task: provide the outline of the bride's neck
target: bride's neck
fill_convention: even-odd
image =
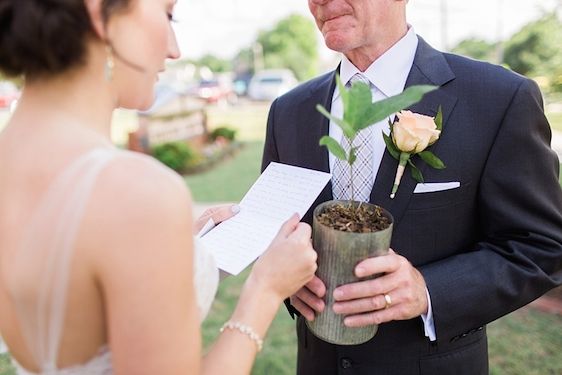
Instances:
[[[14,115],[14,121],[17,117],[29,126],[46,126],[45,122],[52,122],[58,125],[65,124],[84,127],[94,131],[109,139],[112,113],[116,106],[116,98],[112,91],[111,86],[104,78],[103,67],[103,62],[99,67],[83,66],[57,76],[44,79],[37,79],[26,83],[17,109]]]

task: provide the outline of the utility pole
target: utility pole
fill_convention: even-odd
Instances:
[[[441,40],[442,48],[445,52],[449,50],[448,35],[448,12],[446,0],[441,0],[440,3],[440,18],[441,24],[440,28],[441,34]]]
[[[252,49],[253,63],[254,73],[264,69],[264,58],[263,49],[262,45],[258,42],[257,41],[252,45]]]
[[[504,50],[503,29],[503,14],[504,16],[503,7],[503,0],[497,0],[496,21],[496,44],[495,59],[497,64],[501,64],[503,61]]]

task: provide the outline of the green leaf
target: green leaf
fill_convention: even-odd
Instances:
[[[391,155],[393,157],[398,160],[400,156],[400,152],[396,147],[393,142],[390,136],[387,135],[382,132],[383,138],[386,145],[387,149]]]
[[[443,117],[442,108],[443,107],[439,106],[438,112],[436,116],[434,121],[436,125],[437,130],[441,131],[442,129],[442,125]]]
[[[362,129],[359,127],[364,120],[365,115],[373,105],[372,100],[372,95],[370,86],[363,82],[354,82],[352,86],[348,91],[349,95],[348,102],[345,107],[344,116],[344,120],[349,123],[357,132]]]
[[[425,94],[435,90],[439,86],[425,85],[416,85],[408,88],[399,94],[374,103],[364,111],[357,124],[352,125],[354,129],[361,130],[373,124],[381,121],[393,114],[402,110],[420,101]]]
[[[355,136],[357,132],[353,130],[353,128],[344,120],[334,116],[325,109],[322,105],[318,104],[317,104],[316,108],[319,112],[339,126],[342,130],[344,134],[347,138],[351,138]]]
[[[435,155],[430,151],[423,151],[418,154],[424,162],[425,162],[430,166],[436,169],[443,169],[446,167],[444,163]]]
[[[357,147],[353,147],[350,149],[350,153],[348,162],[350,166],[353,165],[357,158],[356,153]]]
[[[411,160],[408,160],[408,164],[409,164],[411,168],[410,169],[412,177],[419,183],[423,183],[424,181],[423,176],[420,170],[415,166]]]
[[[322,146],[326,146],[328,149],[330,153],[331,153],[336,157],[341,160],[347,160],[347,156],[345,151],[338,141],[331,137],[327,136],[323,136],[318,143]]]

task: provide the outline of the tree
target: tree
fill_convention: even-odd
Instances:
[[[318,58],[316,31],[316,27],[312,21],[301,15],[293,14],[281,20],[270,30],[261,32],[256,41],[260,43],[263,49],[265,68],[289,68],[294,72],[298,79],[303,80],[315,76],[317,72]]]
[[[199,66],[207,66],[211,71],[216,73],[219,72],[227,72],[232,70],[232,64],[230,60],[222,59],[211,54],[207,54],[199,59],[196,63]]]
[[[521,74],[533,76],[543,75],[553,80],[561,73],[562,57],[562,24],[555,13],[549,13],[540,19],[526,25],[507,42],[504,55],[504,61],[512,69]]]
[[[494,61],[494,54],[496,49],[496,45],[481,39],[475,38],[470,38],[462,41],[453,48],[452,52],[479,60],[490,61]]]

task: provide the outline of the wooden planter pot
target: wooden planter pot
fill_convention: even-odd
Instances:
[[[322,313],[318,314],[313,322],[305,321],[314,335],[327,342],[342,345],[355,345],[363,343],[374,337],[378,327],[377,325],[355,328],[346,327],[343,322],[344,315],[334,314],[332,307],[334,302],[333,295],[334,289],[341,285],[376,277],[358,278],[354,275],[354,268],[361,261],[367,258],[386,254],[390,246],[393,224],[392,214],[382,208],[383,215],[389,218],[391,225],[387,228],[378,232],[368,233],[353,233],[336,230],[322,224],[317,220],[317,216],[328,206],[338,204],[349,204],[349,201],[337,201],[333,200],[321,204],[314,210],[313,221],[313,245],[318,254],[318,269],[316,275],[326,284],[326,307]],[[360,202],[350,202],[356,206]],[[361,203],[363,205],[376,206],[366,203]]]

